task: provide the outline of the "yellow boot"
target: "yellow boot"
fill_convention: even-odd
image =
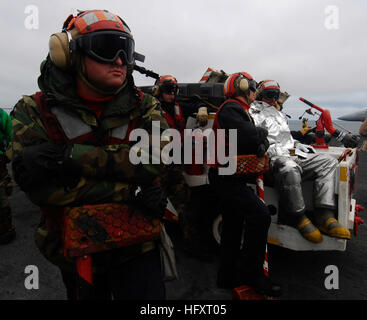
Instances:
[[[296,229],[300,232],[303,237],[309,241],[314,243],[318,243],[322,242],[322,235],[320,232],[312,223],[305,215],[299,224],[297,224]]]
[[[351,237],[350,233],[348,229],[344,227],[335,219],[333,211],[328,209],[319,209],[316,213],[318,214],[317,215],[315,219],[316,221],[317,226],[321,232],[322,232],[332,237],[344,239],[351,239]]]

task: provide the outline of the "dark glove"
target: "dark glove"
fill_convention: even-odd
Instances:
[[[359,136],[356,135],[346,134],[344,138],[340,141],[344,144],[344,147],[349,148],[353,148],[357,147],[360,139]]]
[[[260,127],[256,127],[257,133],[260,141],[263,143],[263,142],[268,139],[266,139],[268,135],[268,130],[265,129]]]
[[[268,130],[265,129],[260,127],[256,127],[258,137],[259,137],[260,144],[259,145],[256,152],[257,157],[263,157],[269,147],[269,143],[267,139],[268,134]]]
[[[130,194],[132,204],[136,205],[136,207],[142,211],[142,213],[149,217],[162,219],[165,213],[166,208],[168,201],[167,196],[163,190],[160,185],[153,184],[148,186],[136,186],[131,188],[131,196]]]
[[[268,148],[268,145],[262,144],[260,144],[257,149],[256,156],[259,157],[259,158],[264,156]]]
[[[17,155],[12,162],[12,167],[13,177],[16,183],[19,185],[20,189],[26,192],[32,189],[32,187],[36,185],[39,181],[38,182],[38,177],[33,175],[32,171],[31,171],[26,167],[24,163],[23,156],[21,155]]]
[[[358,146],[359,141],[360,137],[356,135],[352,135],[345,132],[342,132],[338,130],[336,130],[332,135],[339,141],[343,143],[344,147],[349,148],[354,148]]]
[[[60,185],[68,186],[71,187],[76,184],[79,179],[77,176],[77,170],[65,170],[66,164],[71,165],[66,160],[68,157],[70,147],[66,145],[59,145],[49,142],[45,142],[40,144],[32,146],[28,146],[23,149],[22,153],[13,160],[12,166],[15,180],[23,191],[28,191],[35,185],[49,181],[53,181]]]

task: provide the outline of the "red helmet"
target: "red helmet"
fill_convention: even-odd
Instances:
[[[80,13],[76,16],[70,15],[64,23],[62,33],[55,34],[51,36],[49,45],[50,47],[50,55],[53,62],[58,66],[62,68],[71,65],[71,54],[76,51],[80,51],[97,61],[103,63],[113,63],[119,55],[126,65],[130,66],[134,64],[135,52],[135,44],[130,30],[125,22],[118,16],[105,10],[89,10]]]
[[[176,78],[171,75],[164,75],[157,79],[157,80],[153,88],[153,94],[154,96],[158,96],[162,94],[163,93],[171,93],[173,92],[176,96],[178,93],[178,83]]]
[[[245,72],[238,72],[240,73],[235,73],[230,75],[227,79],[224,84],[224,95],[227,97],[232,97],[236,95],[244,94],[248,93],[248,89],[254,92],[256,91],[256,82],[252,77],[251,75]]]
[[[276,81],[272,80],[263,80],[265,81],[261,81],[258,85],[257,92],[257,99],[260,100],[264,99],[267,100],[272,101],[273,99],[278,100],[280,95],[280,87],[278,83]]]
[[[64,23],[64,29],[70,30],[75,27],[82,35],[85,34],[103,30],[115,30],[121,32],[126,33],[132,36],[129,28],[125,22],[118,16],[106,10],[89,10],[80,12],[77,16],[70,15]]]

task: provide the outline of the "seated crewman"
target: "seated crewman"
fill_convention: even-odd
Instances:
[[[257,126],[268,130],[268,140],[270,145],[268,151],[271,169],[274,175],[277,187],[280,194],[280,200],[285,210],[287,223],[297,229],[305,239],[314,243],[319,243],[323,240],[320,231],[332,237],[350,239],[350,232],[335,219],[336,203],[334,191],[335,171],[338,163],[336,159],[326,154],[316,154],[312,147],[303,144],[293,139],[288,125],[286,116],[274,106],[280,95],[280,86],[275,80],[266,80],[259,83],[257,90],[257,96],[256,101],[252,103],[250,112]],[[313,198],[315,211],[314,221],[315,225],[305,215],[306,209],[301,186],[302,181],[310,179],[314,180]],[[304,156],[297,156],[291,157],[290,151],[293,147],[302,151]]]

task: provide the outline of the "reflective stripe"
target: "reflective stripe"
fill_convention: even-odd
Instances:
[[[276,81],[272,80],[270,81],[265,81],[263,84],[264,88],[273,87],[271,86],[275,87],[278,87],[278,85]]]
[[[114,15],[109,12],[103,12],[107,20],[116,21],[118,21]]]
[[[84,15],[83,15],[82,19],[84,19],[85,23],[88,25],[90,25],[99,21],[99,20],[95,13],[94,12],[90,12],[88,13]]]
[[[199,82],[206,82],[211,74],[214,70],[210,68],[208,68]]]
[[[75,22],[75,27],[81,32],[88,26],[84,19],[80,18],[81,19],[76,19]]]
[[[94,12],[89,12],[82,16],[77,22],[84,25],[79,25],[79,27],[83,27],[80,29],[84,29],[88,26],[100,21],[117,21],[123,23],[116,16],[109,12],[105,11],[92,11]],[[126,27],[125,24],[124,27]]]
[[[88,133],[92,132],[92,127],[87,124],[75,115],[66,112],[62,109],[60,108],[52,107],[50,111],[55,115],[63,130],[68,139],[73,139]]]
[[[348,180],[348,168],[346,167],[340,167],[340,171],[339,178],[340,176],[339,180],[345,182],[349,181]]]
[[[270,237],[269,238],[268,236],[267,241],[269,244],[274,244],[275,245],[279,244],[279,243],[278,239]]]
[[[112,129],[111,133],[111,137],[117,138],[123,140],[125,139],[128,128],[128,124],[125,124],[125,125]]]
[[[229,86],[232,79],[231,78],[233,77],[228,77],[224,84],[225,91],[223,91],[229,93]]]

